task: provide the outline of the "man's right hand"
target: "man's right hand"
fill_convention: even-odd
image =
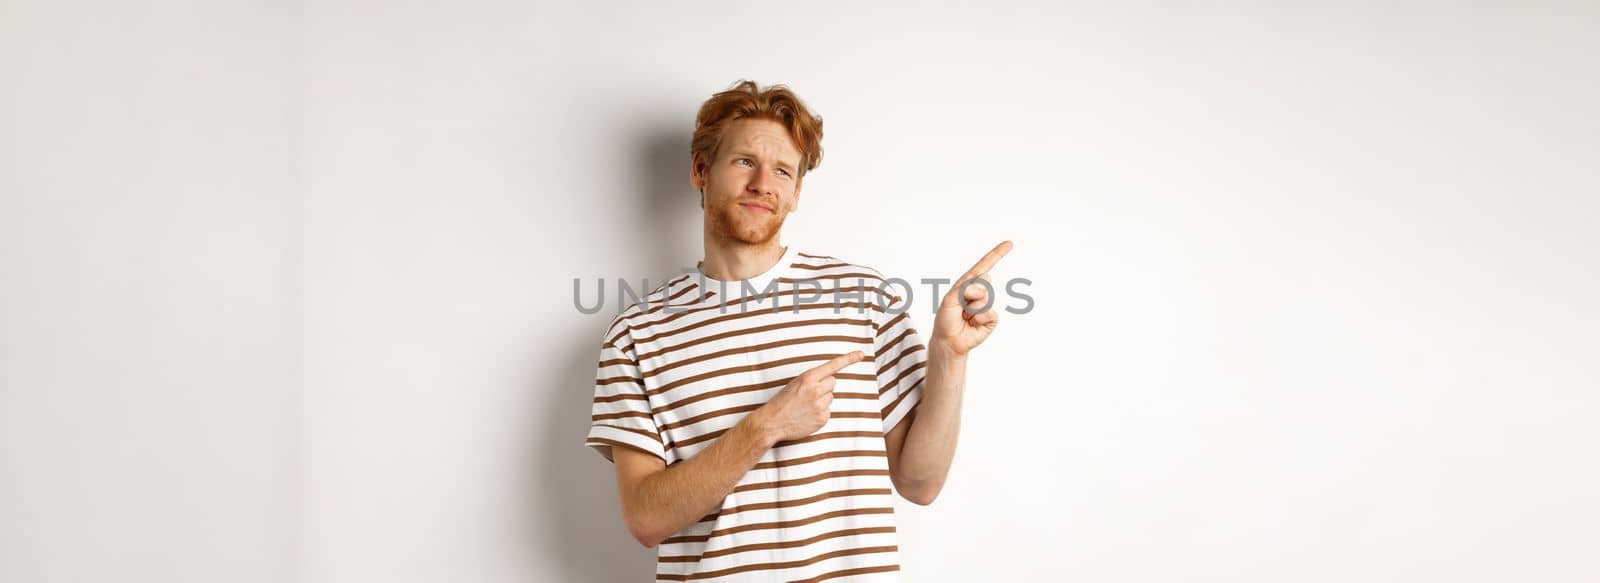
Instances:
[[[708,447],[683,462],[669,467],[660,456],[627,447],[615,448],[613,452],[624,518],[630,531],[643,546],[653,548],[665,539],[714,511],[739,480],[778,442],[806,437],[820,429],[830,417],[835,375],[842,369],[863,359],[863,352],[853,351],[804,372],[790,381],[775,397],[752,412]]]
[[[831,404],[835,382],[834,375],[844,368],[863,359],[865,355],[860,351],[853,351],[834,358],[795,377],[768,402],[752,413],[757,425],[772,444],[779,442],[803,438],[813,434],[827,422],[831,415]]]

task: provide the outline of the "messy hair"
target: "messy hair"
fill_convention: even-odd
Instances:
[[[702,104],[696,118],[696,124],[691,143],[691,154],[698,153],[708,163],[713,159],[727,129],[733,122],[743,119],[764,119],[776,122],[785,127],[801,154],[798,172],[800,178],[820,164],[821,158],[822,118],[809,111],[803,103],[785,84],[773,84],[762,90],[754,81],[741,79],[732,88],[715,94]]]

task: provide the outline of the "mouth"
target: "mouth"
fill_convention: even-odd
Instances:
[[[737,204],[742,207],[756,211],[762,211],[770,213],[773,212],[772,208],[762,203],[745,201]]]

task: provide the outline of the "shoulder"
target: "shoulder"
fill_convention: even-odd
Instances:
[[[659,306],[665,301],[689,292],[696,284],[692,274],[681,274],[674,277],[669,278],[641,297],[639,301],[623,306],[621,310],[612,317],[606,328],[604,339],[608,344],[616,343],[620,338],[629,333],[640,320],[653,311],[651,308]],[[631,297],[625,298],[618,290],[617,301],[633,301]]]

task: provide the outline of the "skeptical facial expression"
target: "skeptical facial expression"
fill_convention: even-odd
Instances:
[[[697,153],[693,159],[692,184],[704,193],[702,200],[708,234],[722,240],[755,245],[767,243],[777,236],[788,214],[797,209],[800,186],[798,171],[801,155],[786,129],[777,122],[761,119],[744,119],[732,123],[726,131],[713,160],[703,160]]]

